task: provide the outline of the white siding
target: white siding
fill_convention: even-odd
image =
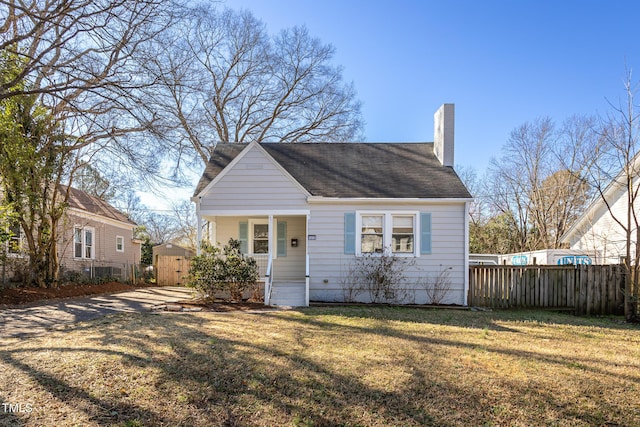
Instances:
[[[340,281],[355,256],[344,254],[344,216],[345,212],[370,211],[417,214],[416,219],[420,217],[419,213],[431,213],[432,237],[432,254],[415,256],[415,266],[405,272],[408,279],[408,297],[403,302],[423,304],[429,302],[424,287],[425,277],[437,275],[441,270],[450,270],[451,287],[447,298],[441,302],[462,305],[465,301],[466,253],[465,244],[466,208],[464,202],[437,203],[404,201],[397,204],[382,202],[373,204],[369,202],[319,203],[307,203],[307,193],[267,157],[260,147],[252,147],[241,156],[235,164],[228,168],[203,195],[200,201],[200,212],[203,217],[215,224],[210,227],[209,233],[218,243],[225,244],[230,237],[238,238],[239,222],[257,218],[266,218],[268,213],[274,215],[274,224],[279,220],[287,220],[287,256],[274,260],[274,282],[281,278],[303,278],[305,271],[305,253],[307,245],[310,258],[310,301],[345,301],[345,295]],[[316,240],[309,240],[305,233],[306,217],[297,215],[301,212],[310,212],[309,235],[314,235]],[[290,244],[292,238],[298,238],[298,248],[292,248]],[[358,298],[364,302],[370,298],[362,293]],[[419,226],[414,232],[419,235]]]
[[[308,209],[306,202],[306,194],[297,184],[268,158],[259,147],[251,147],[234,167],[226,170],[224,176],[203,196],[200,206],[201,211],[206,215],[207,211],[232,211],[261,209],[265,210],[278,209]]]
[[[451,267],[450,274],[451,286],[449,296],[443,303],[464,304],[465,280],[465,245],[464,226],[466,217],[464,203],[451,204],[421,204],[396,206],[387,204],[375,205],[368,204],[336,205],[313,205],[309,227],[309,235],[316,235],[316,240],[308,240],[310,259],[310,299],[324,301],[343,301],[344,295],[341,280],[355,256],[344,254],[344,213],[361,210],[387,212],[426,212],[432,214],[432,253],[428,255],[420,255],[415,258],[415,266],[405,273],[409,282],[409,298],[404,302],[421,304],[429,302],[423,285],[427,276],[434,276],[441,270]],[[368,301],[368,296],[360,293],[358,300]]]
[[[611,208],[611,212],[603,204],[599,210],[594,214],[588,216],[584,226],[574,235],[570,243],[571,249],[584,251],[590,253],[594,253],[596,257],[595,262],[599,264],[616,264],[620,262],[620,258],[626,256],[626,239],[624,229],[616,221],[614,217],[626,225],[627,209],[628,204],[626,191],[620,191],[609,201]],[[636,201],[636,212],[640,212],[640,201]],[[635,228],[632,227],[632,236],[635,236]],[[634,245],[631,246],[632,251],[631,255],[634,256]]]

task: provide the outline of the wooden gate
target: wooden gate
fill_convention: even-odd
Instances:
[[[172,256],[166,255],[166,256],[157,256],[156,274],[157,284],[161,286],[183,286],[186,281],[186,277],[189,271],[191,260],[187,258],[178,256]]]

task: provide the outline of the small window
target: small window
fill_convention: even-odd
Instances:
[[[122,236],[117,236],[116,239],[116,251],[119,252],[124,252],[124,237]]]
[[[383,241],[384,219],[384,215],[362,215],[361,238],[361,253],[382,253],[383,249]]]
[[[406,216],[394,215],[392,218],[392,252],[397,253],[414,253],[414,216]]]

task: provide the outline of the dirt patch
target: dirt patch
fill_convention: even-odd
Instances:
[[[37,301],[63,298],[87,296],[109,293],[113,293],[138,289],[142,287],[155,286],[151,284],[147,285],[135,285],[117,282],[108,282],[100,284],[70,284],[62,285],[55,289],[27,287],[28,288],[18,288],[0,289],[0,305],[18,305],[30,303]]]
[[[244,311],[253,311],[258,310],[273,309],[273,307],[267,306],[262,302],[256,301],[237,301],[215,300],[213,301],[205,299],[194,299],[192,300],[188,300],[178,301],[172,304],[181,307],[183,311],[192,311],[192,309],[200,309],[203,311],[229,312]]]

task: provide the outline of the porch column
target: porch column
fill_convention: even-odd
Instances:
[[[201,251],[202,229],[202,218],[200,214],[200,207],[201,199],[200,196],[196,202],[197,229],[197,246],[196,251],[197,255],[201,255]]]
[[[306,216],[305,233],[305,248],[306,252],[305,261],[305,306],[309,307],[309,298],[310,290],[309,292],[310,278],[310,265],[309,246],[309,242],[308,238],[309,232],[309,225],[310,215],[309,212]]]
[[[269,215],[268,220],[268,251],[269,257],[273,259],[274,257],[275,252],[274,239],[275,236],[274,231],[274,219],[273,215]]]

